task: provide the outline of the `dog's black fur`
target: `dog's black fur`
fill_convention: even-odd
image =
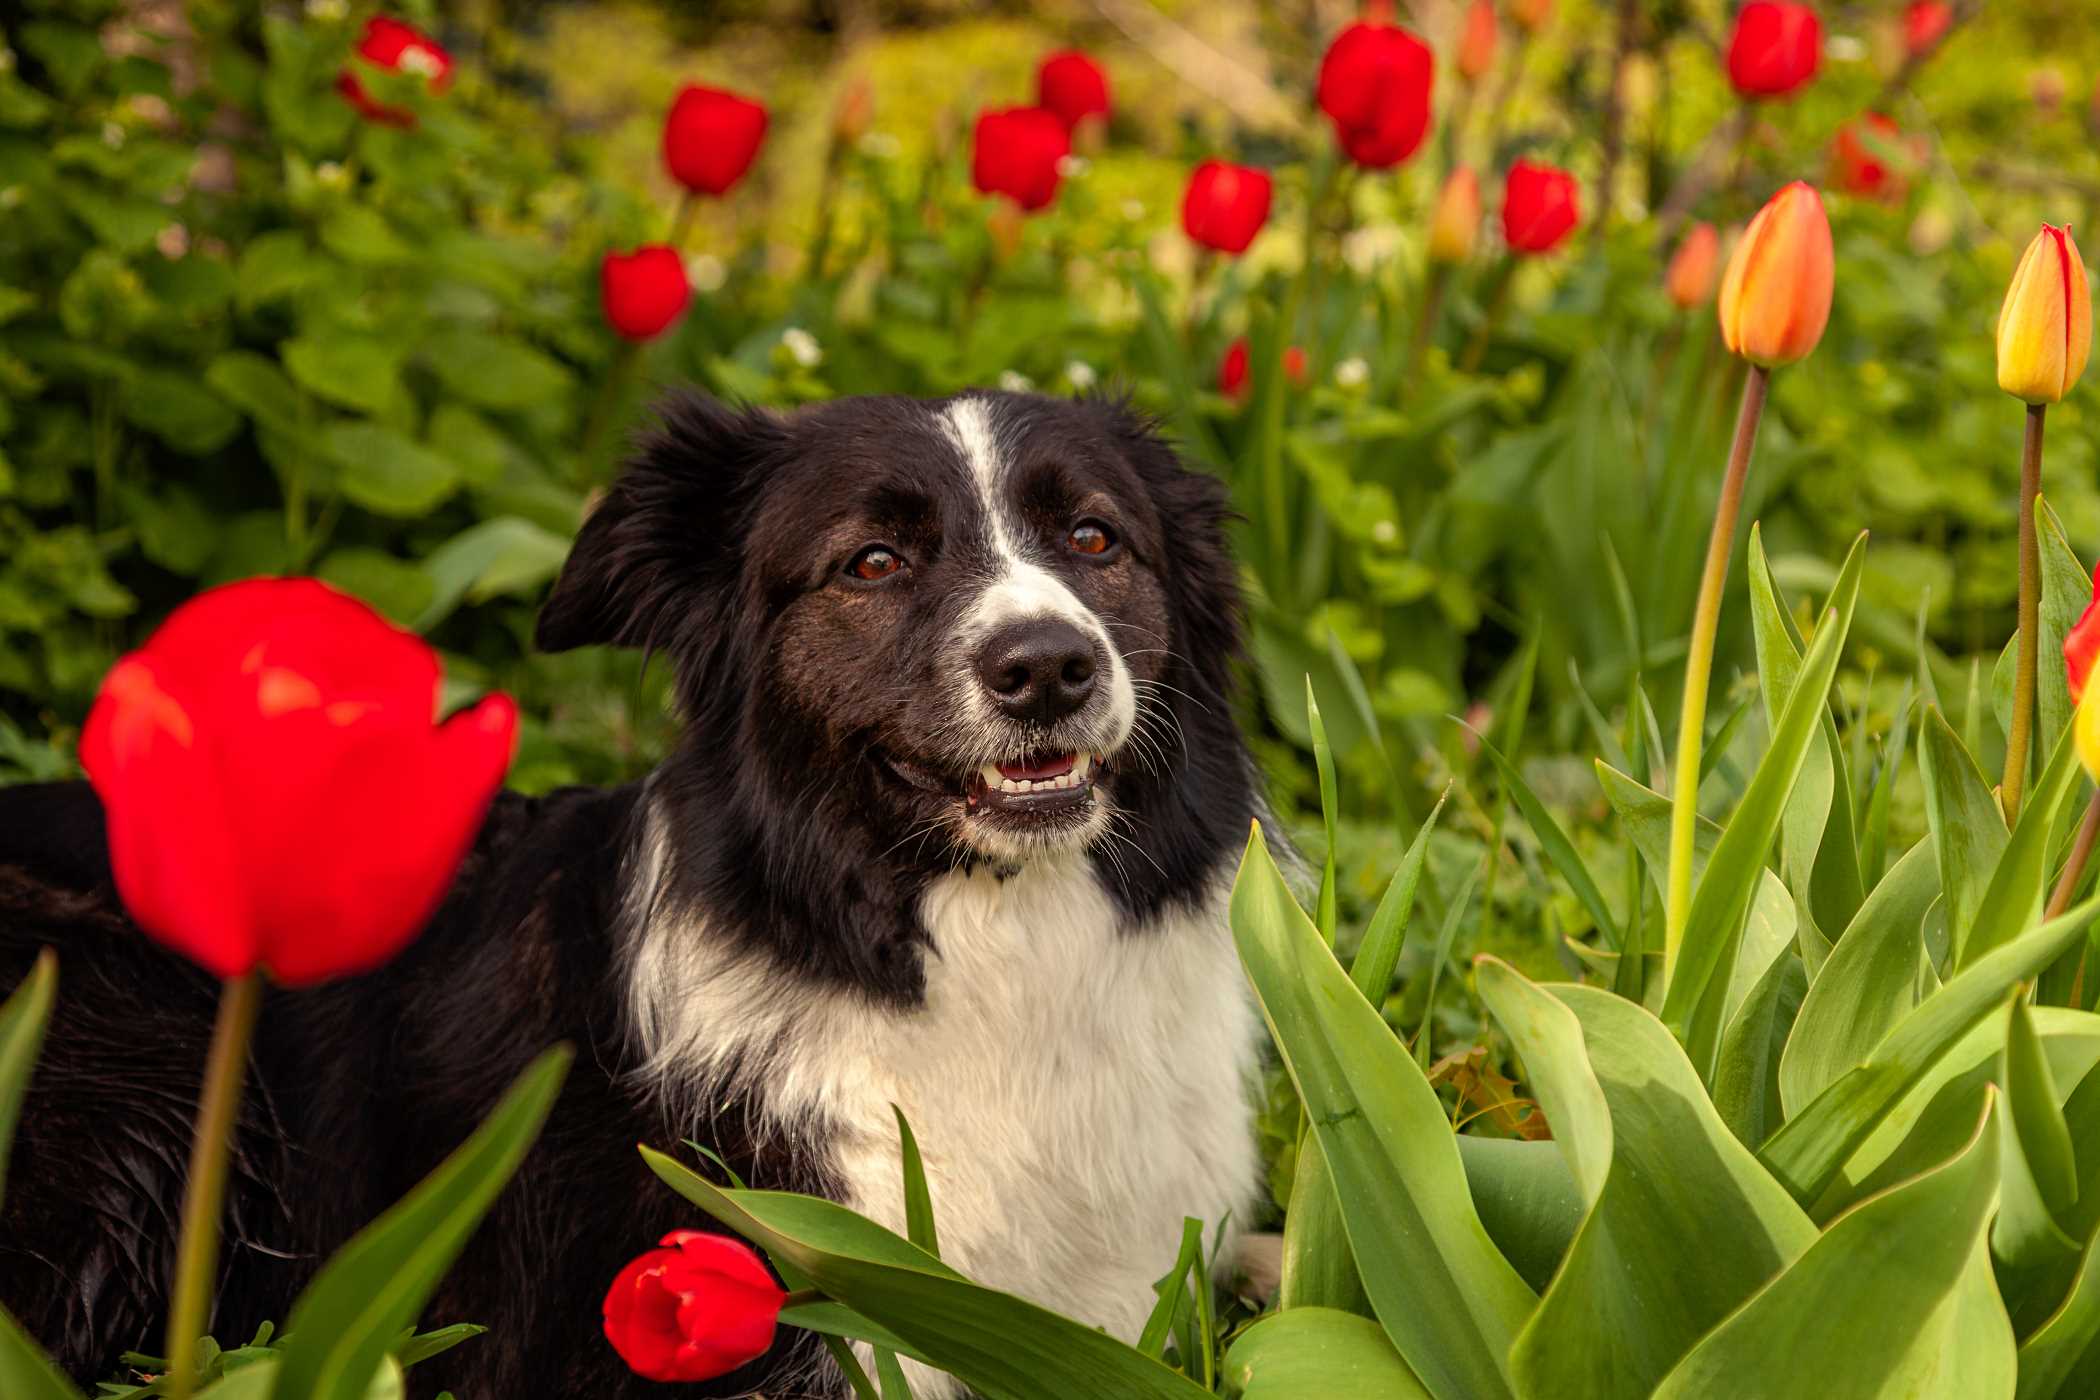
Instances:
[[[541,646],[647,646],[673,661],[686,725],[681,748],[654,778],[671,898],[707,912],[710,927],[770,956],[779,976],[855,987],[873,1001],[909,1008],[921,992],[925,938],[913,902],[929,879],[977,856],[945,839],[899,841],[936,799],[898,780],[883,758],[940,755],[916,705],[945,662],[936,646],[976,561],[962,539],[953,456],[915,400],[849,399],[787,417],[680,398],[588,521],[538,627]],[[534,1054],[558,1040],[576,1046],[575,1065],[541,1139],[427,1310],[428,1321],[487,1323],[493,1333],[416,1369],[415,1393],[451,1387],[470,1400],[663,1395],[630,1375],[599,1333],[602,1291],[624,1262],[696,1215],[643,1168],[633,1145],[709,1141],[751,1185],[822,1193],[833,1188],[821,1153],[758,1150],[753,1103],[716,1094],[697,1123],[637,1082],[623,966],[644,787],[499,798],[441,910],[409,951],[378,973],[266,998],[238,1137],[214,1333],[229,1345],[283,1312],[319,1261],[420,1179],[477,1122]],[[208,977],[131,927],[111,886],[99,806],[85,785],[0,790],[0,989],[18,982],[43,946],[60,952],[60,994],[0,1202],[0,1300],[83,1382],[108,1375],[122,1349],[159,1351],[186,1151],[217,988]],[[1132,556],[1130,579],[1073,577],[1134,619],[1123,646],[1182,736],[1163,764],[1115,764],[1110,789],[1139,855],[1095,865],[1134,926],[1210,882],[1242,838],[1255,799],[1230,704],[1238,602],[1218,482],[1184,468],[1152,428],[1118,404],[997,396],[1003,436],[1046,519],[1070,510],[1075,493],[1112,500]],[[889,521],[922,562],[914,593],[874,605],[850,591],[827,603],[838,565],[821,542],[845,519]],[[792,1394],[806,1355],[784,1330],[781,1350],[735,1376],[682,1394]]]

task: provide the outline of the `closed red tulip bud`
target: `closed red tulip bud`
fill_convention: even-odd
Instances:
[[[2067,679],[2072,700],[2076,702],[2082,698],[2096,658],[2100,658],[2100,575],[2096,575],[2093,598],[2065,638],[2063,649],[2067,665]]]
[[[1182,205],[1182,221],[1185,232],[1196,244],[1234,255],[1244,252],[1266,221],[1271,206],[1272,180],[1264,171],[1207,159],[1193,170]]]
[[[1063,122],[1053,113],[1038,106],[989,110],[980,115],[975,126],[972,169],[973,185],[983,194],[1004,196],[1025,212],[1035,212],[1047,207],[1056,197],[1061,175],[1061,164],[1070,151],[1069,135]]]
[[[601,263],[602,304],[606,320],[619,335],[632,341],[644,341],[659,335],[678,319],[690,300],[690,287],[683,263],[676,251],[665,245],[646,245],[629,254],[607,252]]]
[[[1817,15],[1809,6],[1788,0],[1749,0],[1737,15],[1727,51],[1727,71],[1736,92],[1751,99],[1787,96],[1809,82],[1820,68],[1821,28]]]
[[[1457,55],[1456,65],[1460,75],[1468,81],[1477,80],[1493,67],[1497,45],[1497,25],[1493,0],[1473,0],[1467,11]]]
[[[1717,308],[1724,343],[1731,352],[1767,369],[1804,358],[1817,345],[1827,324],[1834,282],[1834,256],[1828,219],[1816,190],[1804,182],[1794,182],[1781,189],[1756,215],[1734,249],[1723,278]]]
[[[1357,22],[1344,29],[1323,57],[1317,88],[1318,103],[1332,123],[1344,152],[1358,165],[1379,169],[1395,166],[1413,154],[1429,131],[1434,62],[1430,48],[1407,30],[1390,24]]]
[[[1672,301],[1680,308],[1689,310],[1703,304],[1712,296],[1719,267],[1719,235],[1711,223],[1701,222],[1690,230],[1672,257],[1665,275],[1665,290]]]
[[[2031,404],[2057,403],[2075,386],[2087,363],[2092,337],[2090,290],[2082,258],[2069,230],[2044,224],[2021,258],[2002,305],[1997,330],[1997,366],[1999,387]]]
[[[673,179],[692,193],[723,196],[743,178],[755,160],[767,131],[768,113],[762,104],[726,91],[690,84],[681,87],[666,117],[662,145],[665,164]]]
[[[1943,0],[1914,0],[1904,11],[1904,34],[1906,50],[1914,58],[1922,58],[1935,48],[1951,27],[1954,17],[1953,6]]]
[[[1307,383],[1309,368],[1307,356],[1301,347],[1291,346],[1286,348],[1282,358],[1283,369],[1287,380],[1295,386],[1302,387]]]
[[[1545,26],[1551,15],[1553,0],[1511,0],[1510,13],[1515,22],[1528,33],[1535,33]]]
[[[444,91],[451,79],[453,60],[445,49],[415,26],[382,15],[370,19],[354,52],[356,58],[337,75],[337,89],[367,120],[402,126],[414,125],[414,112],[377,102],[370,94],[355,71],[359,61],[389,72],[420,74],[432,94]]]
[[[500,694],[437,724],[440,671],[436,654],[419,639],[315,579],[255,579],[208,590],[176,610],[142,648],[121,659],[105,678],[81,736],[80,758],[103,805],[115,886],[143,931],[224,979],[263,969],[285,985],[310,984],[380,966],[410,942],[436,908],[509,765],[516,731],[516,706]]]
[[[1042,62],[1038,72],[1038,105],[1056,116],[1069,133],[1088,117],[1106,118],[1110,111],[1110,96],[1106,74],[1093,59],[1075,50],[1052,54]]]
[[[695,1231],[674,1231],[662,1238],[662,1247],[646,1252],[620,1270],[603,1303],[603,1332],[626,1364],[639,1376],[659,1382],[699,1382],[725,1375],[765,1354],[771,1348],[786,1296],[756,1253],[742,1242],[721,1235]]]
[[[1507,176],[1502,216],[1505,241],[1514,253],[1539,254],[1551,251],[1563,241],[1579,221],[1578,189],[1574,177],[1568,171],[1523,159],[1514,162]]]
[[[1890,149],[1900,141],[1900,131],[1892,119],[1881,113],[1867,113],[1858,120],[1840,129],[1832,145],[1832,181],[1846,193],[1865,198],[1900,198],[1905,186],[1904,178],[1890,163]]]
[[[1428,236],[1428,256],[1432,262],[1451,264],[1462,263],[1472,255],[1482,214],[1482,199],[1478,178],[1469,167],[1459,166],[1452,171],[1439,195]]]

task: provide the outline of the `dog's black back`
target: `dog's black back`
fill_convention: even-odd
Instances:
[[[758,1378],[748,1374],[681,1391],[634,1378],[600,1336],[602,1293],[622,1264],[670,1230],[704,1224],[641,1164],[638,1140],[672,1149],[680,1134],[617,1079],[622,1028],[609,979],[620,860],[635,789],[500,798],[444,909],[412,948],[382,972],[310,990],[271,989],[264,1004],[233,1162],[215,1334],[224,1345],[243,1343],[263,1320],[278,1322],[319,1262],[456,1148],[537,1052],[568,1040],[577,1058],[540,1141],[424,1314],[430,1325],[480,1322],[492,1333],[416,1368],[411,1391],[485,1397],[738,1394]],[[117,901],[106,864],[100,806],[85,784],[0,789],[0,984],[16,985],[46,945],[60,955],[60,991],[44,1059],[32,1080],[0,1209],[0,1301],[83,1384],[108,1377],[125,1349],[159,1354],[191,1126],[216,1004],[217,983],[133,928]],[[752,1184],[809,1191],[824,1187],[778,1150],[752,1160],[732,1109],[713,1122],[713,1143]],[[766,1370],[799,1370],[801,1357],[774,1355]]]

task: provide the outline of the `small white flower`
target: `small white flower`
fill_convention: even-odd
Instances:
[[[872,158],[886,160],[895,158],[901,151],[901,144],[897,137],[887,131],[870,131],[859,140],[859,148],[862,153]]]
[[[1026,376],[1016,371],[1009,369],[1000,373],[997,383],[1002,390],[1015,393],[1024,393],[1032,391],[1034,387],[1033,382]]]
[[[1867,57],[1868,49],[1864,40],[1855,35],[1835,34],[1828,37],[1825,42],[1824,51],[1832,60],[1840,62],[1855,62]]]
[[[791,326],[783,331],[780,339],[782,344],[796,364],[804,368],[813,368],[823,361],[823,351],[817,339],[808,331],[798,326]]]
[[[344,18],[348,12],[347,0],[306,0],[305,11],[309,17],[319,21],[330,22]]]
[[[174,261],[185,256],[189,248],[189,237],[186,227],[179,223],[172,223],[163,227],[155,236],[156,249],[166,258]]]
[[[1142,201],[1135,198],[1129,198],[1124,201],[1121,208],[1124,219],[1133,222],[1141,221],[1146,216],[1147,210],[1145,205]]]
[[[429,79],[437,77],[443,70],[443,62],[434,51],[424,45],[411,45],[403,50],[398,60],[398,67],[402,71]]]
[[[1065,368],[1065,376],[1074,389],[1083,391],[1092,387],[1098,382],[1098,377],[1094,369],[1084,361],[1072,360]]]
[[[1399,532],[1396,524],[1391,519],[1381,519],[1374,523],[1371,533],[1374,541],[1380,545],[1390,547],[1398,542]]]
[[[1345,388],[1356,388],[1365,384],[1369,377],[1369,367],[1365,359],[1359,356],[1352,356],[1337,364],[1334,371],[1334,378],[1338,386]]]
[[[698,253],[686,259],[685,268],[689,284],[695,292],[711,293],[720,289],[726,281],[727,266],[719,257],[709,253]]]
[[[315,167],[313,174],[316,183],[327,189],[341,189],[347,187],[348,177],[345,167],[337,161],[325,161]]]
[[[124,128],[115,121],[105,121],[102,126],[101,133],[101,138],[104,144],[111,148],[119,148],[124,144],[125,136]]]
[[[1058,173],[1065,178],[1079,178],[1085,176],[1090,168],[1090,163],[1085,157],[1068,154],[1059,159],[1057,166]]]

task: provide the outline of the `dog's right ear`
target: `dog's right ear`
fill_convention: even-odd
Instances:
[[[657,647],[674,643],[683,628],[697,623],[735,586],[744,521],[761,469],[784,442],[780,420],[757,408],[736,409],[699,394],[681,393],[657,405],[659,426],[641,439],[626,468],[585,519],[560,574],[536,621],[535,642],[539,650],[553,652],[590,645]]]

